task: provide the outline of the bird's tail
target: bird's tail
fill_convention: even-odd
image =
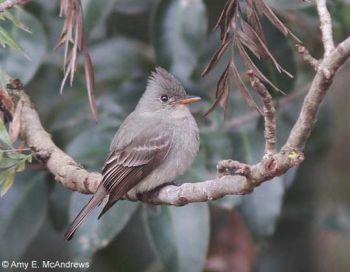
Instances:
[[[89,201],[82,209],[71,224],[65,234],[64,238],[66,241],[70,240],[73,236],[75,232],[81,224],[87,215],[89,215],[92,210],[97,206],[101,204],[102,201],[106,195],[106,190],[102,187],[100,187],[94,195]]]

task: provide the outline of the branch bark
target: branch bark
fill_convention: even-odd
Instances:
[[[320,27],[322,34],[322,39],[325,51],[325,56],[329,55],[330,53],[334,48],[335,47],[333,38],[332,23],[331,17],[327,8],[326,2],[328,2],[325,0],[316,0],[317,11],[320,19]]]
[[[32,151],[35,157],[40,161],[45,164],[48,169],[62,185],[71,190],[89,194],[94,193],[101,179],[101,175],[98,173],[85,171],[85,169],[59,148],[55,144],[52,140],[50,134],[46,132],[41,123],[37,112],[34,105],[27,94],[23,90],[11,89],[7,90],[13,101],[17,101],[17,105],[21,100],[22,106],[22,113],[20,119],[21,128],[20,129],[20,137]]]
[[[263,102],[263,106],[264,120],[265,128],[264,132],[265,140],[265,155],[270,156],[276,153],[276,141],[277,143],[276,128],[275,108],[274,106],[271,94],[269,93],[267,89],[260,80],[259,78],[254,75],[253,71],[249,72],[248,73],[250,77],[252,87],[254,88],[261,97]]]

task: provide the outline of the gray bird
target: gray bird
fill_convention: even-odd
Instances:
[[[102,216],[110,207],[127,194],[133,196],[147,192],[165,184],[173,182],[176,177],[184,173],[190,166],[199,151],[199,130],[196,122],[189,110],[187,104],[199,101],[200,97],[189,97],[180,83],[172,75],[162,68],[156,68],[149,79],[146,90],[132,113],[123,122],[113,139],[110,148],[110,153],[102,170],[102,180],[95,194],[80,212],[70,226],[65,235],[65,240],[70,240],[86,216],[108,196],[108,200],[98,218]]]

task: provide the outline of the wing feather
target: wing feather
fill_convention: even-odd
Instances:
[[[102,173],[103,174],[102,185],[107,191],[109,195],[108,203],[106,204],[99,217],[101,217],[111,206],[128,192],[132,188],[136,185],[152,171],[164,161],[170,149],[171,143],[171,133],[164,133],[161,135],[141,135],[139,138],[135,138],[130,144],[123,148],[111,152],[103,168]],[[148,142],[144,142],[146,138]]]

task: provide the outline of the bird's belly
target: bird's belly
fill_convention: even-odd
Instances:
[[[173,182],[177,176],[182,175],[191,165],[198,152],[199,148],[199,133],[197,125],[194,119],[192,118],[185,122],[181,124],[181,129],[174,129],[175,132],[177,132],[176,139],[177,139],[171,149],[171,150],[162,164],[154,170],[145,178],[137,185],[128,192],[132,194],[137,193],[141,193],[149,191],[161,185],[166,183]],[[177,133],[180,131],[183,133]]]

